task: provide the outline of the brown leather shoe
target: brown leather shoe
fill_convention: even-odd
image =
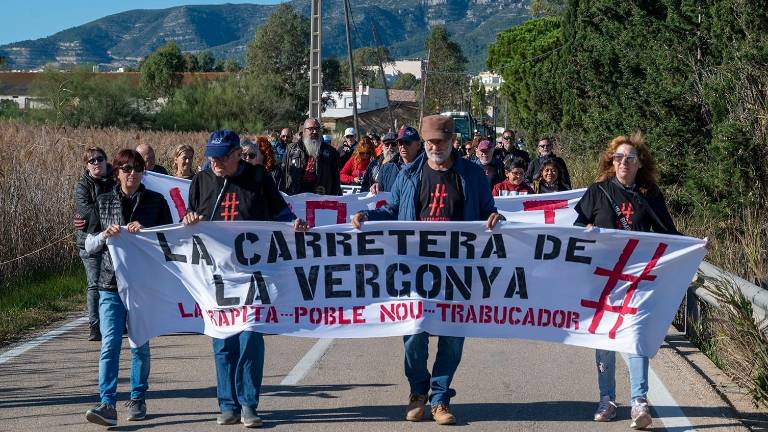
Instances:
[[[452,425],[456,424],[456,419],[454,415],[450,412],[448,405],[443,403],[439,403],[431,408],[431,413],[433,418],[437,424],[442,425]]]
[[[427,395],[421,395],[411,394],[409,398],[409,403],[407,408],[406,419],[408,421],[417,422],[422,420],[425,412],[425,408],[427,399]]]

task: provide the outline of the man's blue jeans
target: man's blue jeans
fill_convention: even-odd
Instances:
[[[101,402],[116,405],[119,363],[123,332],[126,321],[126,309],[117,292],[101,291],[99,301],[100,329],[102,336],[102,342],[99,365],[99,387]],[[144,399],[148,388],[148,379],[150,371],[150,351],[148,342],[137,348],[131,348],[131,400]]]
[[[239,412],[242,406],[257,409],[262,380],[265,348],[262,334],[250,331],[244,331],[225,339],[212,338],[213,349],[217,380],[217,396],[221,412],[230,411]]]
[[[601,398],[607,396],[614,402],[616,398],[615,363],[617,354],[613,351],[599,350],[596,351],[596,363],[598,375],[598,384]],[[648,387],[648,379],[649,361],[648,357],[632,354],[628,354],[628,363],[630,383],[630,403],[639,398],[647,399]]]
[[[429,338],[428,333],[422,332],[417,334],[404,336],[404,343],[405,357],[404,364],[406,376],[409,382],[412,394],[427,395],[431,389],[430,401],[432,406],[442,403],[449,404],[451,397],[455,396],[456,390],[449,388],[462,356],[464,337],[438,336],[438,349],[431,375],[427,367]]]

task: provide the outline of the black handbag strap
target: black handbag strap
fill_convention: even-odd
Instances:
[[[624,214],[620,211],[619,207],[615,201],[610,195],[602,186],[603,185],[598,185],[599,189],[603,192],[608,199],[615,214],[620,223],[623,230],[630,231],[632,230],[628,221]]]

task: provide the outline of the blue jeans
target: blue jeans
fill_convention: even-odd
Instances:
[[[102,336],[102,342],[99,365],[99,390],[102,403],[116,404],[117,394],[119,363],[123,332],[126,321],[126,309],[117,292],[101,291],[99,301],[100,329]],[[148,342],[137,348],[131,348],[131,400],[144,399],[148,388],[148,379],[150,371],[150,351]]]
[[[410,385],[411,393],[419,395],[427,395],[431,388],[430,402],[432,406],[442,403],[449,404],[451,397],[455,396],[456,390],[449,388],[462,356],[464,337],[438,336],[438,349],[431,376],[427,367],[429,336],[426,332],[416,334],[404,336],[404,344],[405,358],[404,363],[405,373]]]
[[[244,331],[225,339],[212,338],[213,350],[217,381],[217,396],[221,412],[230,411],[239,412],[243,406],[257,409],[263,373],[265,347],[262,333]]]
[[[598,375],[598,384],[601,398],[605,396],[610,397],[610,400],[615,401],[616,397],[615,367],[616,355],[615,351],[598,350],[596,352],[596,363]],[[648,379],[649,361],[648,357],[632,354],[628,354],[628,364],[630,383],[630,403],[640,398],[647,399],[648,387]]]
[[[98,282],[101,269],[102,253],[90,254],[83,248],[79,248],[79,255],[84,266],[86,274],[87,288],[87,310],[90,325],[94,326],[99,325],[99,295]]]

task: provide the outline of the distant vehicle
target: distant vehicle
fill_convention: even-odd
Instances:
[[[441,113],[444,116],[451,117],[454,122],[454,133],[460,134],[459,135],[460,142],[464,142],[472,139],[476,127],[476,123],[473,117],[468,113],[463,111],[459,112],[450,111]]]

